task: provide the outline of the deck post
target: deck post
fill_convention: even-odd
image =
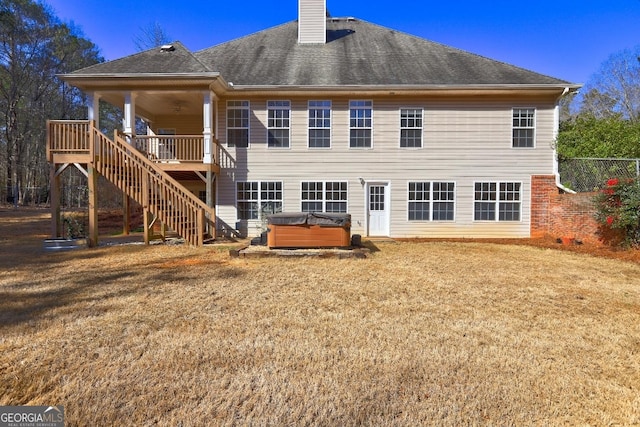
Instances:
[[[57,172],[57,165],[54,163],[50,163],[50,195],[51,217],[51,237],[56,238],[60,237],[61,226],[60,207],[60,178]]]
[[[142,182],[142,199],[143,219],[144,235],[144,239],[145,245],[149,245],[151,238],[151,218],[149,194],[149,185],[148,178],[143,177]]]
[[[166,223],[162,221],[160,221],[161,231],[161,238],[163,242],[166,241],[168,229],[168,227]]]
[[[204,228],[205,221],[205,213],[204,209],[198,209],[197,218],[197,227],[196,229],[198,234],[197,235],[197,246],[200,247],[204,244],[204,239],[205,227]]]
[[[212,171],[206,171],[206,203],[208,207],[213,208],[215,205],[214,195],[215,175]],[[209,228],[208,233],[213,238],[215,234],[215,230],[210,230]],[[207,221],[207,227],[210,225]],[[212,217],[207,219],[212,220]],[[209,217],[209,215],[206,216]]]
[[[144,235],[144,239],[145,245],[149,245],[150,244],[151,236],[151,213],[147,208],[143,208],[143,217]]]
[[[88,192],[89,226],[88,247],[96,247],[98,243],[98,189],[97,191],[98,174],[92,163],[87,165],[88,179]]]
[[[123,206],[123,235],[130,235],[130,218],[131,214],[130,207],[130,199],[126,192],[122,192],[123,198],[122,204]]]

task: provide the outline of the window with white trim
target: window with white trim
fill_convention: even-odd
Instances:
[[[400,148],[422,148],[423,117],[423,108],[404,108],[400,110]]]
[[[290,116],[291,112],[290,101],[267,101],[267,129],[268,139],[267,144],[269,148],[289,148],[290,144]]]
[[[347,212],[347,204],[348,198],[347,185],[347,181],[310,181],[301,183],[301,200],[302,204],[301,211],[306,212],[345,213]]]
[[[408,182],[408,219],[411,221],[453,221],[455,217],[455,182],[425,181],[427,182]]]
[[[521,190],[522,186],[520,182],[476,182],[474,188],[474,220],[479,221],[520,221],[521,215],[521,203],[522,197]]]
[[[247,148],[249,145],[249,129],[250,107],[249,101],[227,101],[227,145],[230,147]]]
[[[512,114],[513,118],[512,131],[512,148],[531,148],[535,147],[535,108],[514,108]]]
[[[332,105],[331,101],[325,100],[312,100],[308,102],[308,148],[330,148],[331,144],[331,111]]]
[[[350,148],[372,148],[372,101],[362,100],[354,100],[349,102],[350,116]]]
[[[266,215],[273,213],[282,212],[283,200],[282,182],[274,181],[252,181],[248,182],[237,182],[237,215],[239,220],[260,220]]]

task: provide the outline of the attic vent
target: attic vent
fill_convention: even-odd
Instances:
[[[334,17],[330,19],[333,22],[354,22],[357,20],[353,17]]]
[[[160,49],[161,52],[171,52],[175,50],[175,46],[170,44],[166,44],[161,46]]]

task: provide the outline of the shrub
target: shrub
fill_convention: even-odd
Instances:
[[[67,239],[73,239],[77,238],[86,237],[84,223],[81,218],[79,219],[72,214],[68,214],[63,216],[62,220],[63,222],[63,226],[66,230],[64,234]]]
[[[603,238],[615,243],[619,243],[627,247],[640,247],[640,182],[636,179],[627,179],[623,180],[616,178],[612,178],[607,181],[606,186],[596,197],[595,201],[597,209],[596,218],[600,225]]]

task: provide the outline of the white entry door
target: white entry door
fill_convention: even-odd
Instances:
[[[389,236],[390,209],[389,208],[389,183],[369,183],[367,192],[368,200],[367,204],[368,214],[368,236]]]

